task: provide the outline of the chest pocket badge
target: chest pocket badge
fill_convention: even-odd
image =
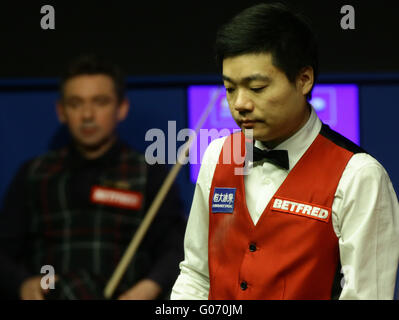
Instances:
[[[211,212],[214,213],[233,213],[234,209],[234,205],[236,190],[236,188],[215,188],[214,191],[212,198],[212,205]]]
[[[143,200],[143,194],[139,192],[130,191],[111,188],[99,186],[92,186],[91,192],[90,199],[92,203],[96,203],[111,206],[117,207],[125,209],[139,210],[141,208]]]

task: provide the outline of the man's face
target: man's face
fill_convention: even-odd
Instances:
[[[224,59],[223,64],[223,76],[227,99],[233,117],[242,130],[253,129],[254,139],[266,142],[273,147],[288,138],[303,126],[308,119],[309,113],[305,96],[310,90],[313,83],[313,73],[310,67],[299,76],[295,83],[291,83],[283,72],[273,65],[271,54],[262,53],[260,54],[246,54]]]
[[[70,132],[78,146],[84,149],[98,149],[115,137],[115,130],[118,122],[124,119],[127,113],[127,102],[118,103],[118,101],[112,78],[106,75],[99,74],[97,75],[80,75],[67,80],[64,86],[63,98],[58,107],[59,120],[68,126]]]

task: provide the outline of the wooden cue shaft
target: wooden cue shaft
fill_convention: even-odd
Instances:
[[[214,92],[208,105],[201,116],[195,129],[195,135],[191,135],[185,146],[185,151],[181,153],[181,158],[179,158],[167,176],[146,214],[142,222],[131,241],[124,254],[107,284],[104,290],[104,294],[105,298],[110,299],[119,283],[133,257],[152,222],[163,201],[174,181],[182,166],[183,160],[187,156],[192,143],[199,130],[202,126],[214,105],[220,93],[220,89]]]

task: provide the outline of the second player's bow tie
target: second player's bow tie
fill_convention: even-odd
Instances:
[[[288,151],[286,150],[262,150],[254,146],[253,147],[253,160],[254,162],[258,161],[265,160],[281,167],[288,170],[289,168],[289,164]]]

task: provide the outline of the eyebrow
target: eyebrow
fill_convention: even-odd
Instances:
[[[63,100],[82,100],[82,98],[80,96],[76,95],[72,95],[70,96],[63,96]]]
[[[112,98],[111,96],[107,94],[100,93],[89,97],[88,98],[93,99]],[[83,100],[87,98],[78,95],[73,94],[75,95],[68,96],[64,96],[63,99],[72,100]]]
[[[224,75],[222,76],[223,80],[229,82],[233,84],[240,83],[248,83],[252,81],[256,81],[257,80],[270,82],[271,80],[271,78],[265,75],[259,74],[255,74],[248,76],[238,80],[240,81],[235,81],[229,77]]]

